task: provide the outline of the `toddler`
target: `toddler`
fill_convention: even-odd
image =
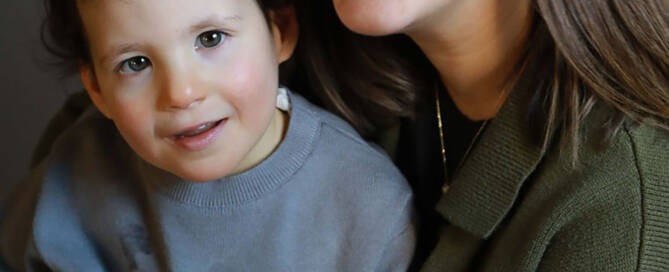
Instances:
[[[362,140],[348,124],[278,85],[279,64],[290,58],[298,40],[298,25],[292,5],[278,0],[76,0],[47,0],[47,26],[56,46],[50,48],[76,64],[92,104],[76,122],[57,138],[47,158],[16,188],[15,197],[2,220],[0,267],[16,270],[43,271],[403,271],[408,267],[415,245],[411,190],[389,159]]]

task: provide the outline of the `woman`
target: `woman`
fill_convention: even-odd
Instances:
[[[298,63],[319,68],[320,74],[305,75],[318,98],[333,111],[348,119],[362,134],[375,138],[389,151],[414,187],[422,222],[413,270],[448,271],[472,270],[493,271],[669,271],[669,203],[669,59],[669,6],[665,0],[514,0],[333,0],[333,4],[304,0],[302,31],[320,31],[321,38],[302,42],[321,43],[320,49],[298,57]],[[352,31],[371,36],[402,34],[381,39],[348,34],[331,16],[333,6],[342,23]]]

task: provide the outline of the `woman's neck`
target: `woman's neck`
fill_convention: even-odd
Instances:
[[[481,120],[493,118],[508,95],[515,68],[521,56],[531,24],[531,1],[526,0],[501,1],[497,0],[455,0],[425,19],[412,25],[406,32],[418,45],[438,71],[440,76],[457,108],[471,120]]]

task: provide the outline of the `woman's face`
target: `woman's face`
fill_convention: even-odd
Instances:
[[[445,15],[442,11],[447,10],[449,5],[460,1],[456,0],[333,0],[334,6],[339,17],[346,26],[353,31],[361,34],[378,36],[399,33],[405,33],[414,26],[428,20],[434,16],[441,16]],[[463,0],[466,1],[480,1],[478,0]]]

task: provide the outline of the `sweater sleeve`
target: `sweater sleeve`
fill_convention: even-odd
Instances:
[[[416,245],[416,218],[412,198],[409,198],[407,201],[402,213],[401,218],[393,229],[393,236],[386,246],[382,256],[375,270],[380,272],[393,271],[407,271],[412,259]]]
[[[566,224],[560,225],[545,253],[539,267],[543,271],[667,271],[669,266],[668,230],[669,222],[669,170],[666,166],[669,159],[669,133],[643,125],[634,129],[625,128],[625,132],[633,151],[634,166],[626,166],[637,172],[637,179],[628,179],[616,184],[593,181],[600,184],[574,200],[565,211],[579,211],[575,214],[564,216]]]
[[[539,264],[538,271],[637,271],[640,254],[642,222],[642,218],[639,206],[637,194],[615,189],[614,188],[596,188],[600,193],[592,191],[588,194],[574,200],[560,216],[563,220],[557,220],[557,229],[550,241]]]

